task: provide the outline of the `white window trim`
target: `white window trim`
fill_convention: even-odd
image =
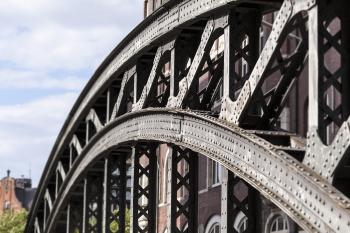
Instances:
[[[163,206],[167,204],[168,202],[167,198],[168,184],[168,176],[169,176],[167,167],[169,163],[169,156],[171,151],[168,146],[165,158],[165,161],[163,169],[163,175],[162,180],[163,186],[161,187],[162,191],[161,196],[162,194],[162,198],[160,204],[159,202],[159,206]]]
[[[205,233],[209,233],[209,232],[214,225],[217,224],[221,225],[221,216],[219,215],[215,215],[213,216],[209,219],[209,220],[206,225],[205,232]]]
[[[237,215],[234,221],[234,227],[236,230],[237,231],[239,230],[239,226],[241,222],[244,218],[247,218],[245,214],[241,211],[237,214]]]
[[[207,178],[206,176],[207,183],[207,189],[216,187],[220,185],[221,185],[221,179],[222,181],[221,173],[222,167],[219,163],[214,160],[207,158]],[[218,182],[212,183],[213,176],[212,171],[212,166],[214,162],[218,164],[217,175],[218,173]]]
[[[271,212],[267,219],[265,226],[265,231],[263,232],[268,233],[270,233],[271,227],[273,222],[276,218],[281,217],[286,218],[287,222],[288,230],[290,231],[291,227],[290,229],[290,223],[288,219],[288,216],[284,213],[282,211],[278,210],[279,211],[275,211]]]

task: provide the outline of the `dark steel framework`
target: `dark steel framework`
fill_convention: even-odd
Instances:
[[[130,232],[156,232],[157,216],[157,160],[159,144],[166,144],[172,150],[168,175],[168,232],[197,232],[198,187],[197,160],[198,153],[216,161],[224,167],[221,197],[221,233],[236,232],[231,222],[240,211],[248,218],[248,227],[244,232],[261,232],[257,210],[257,200],[261,195],[275,204],[307,232],[350,232],[349,167],[350,124],[349,83],[350,25],[349,2],[345,0],[286,0],[280,1],[220,0],[184,1],[169,1],[161,8],[143,21],[108,57],[94,75],[75,104],[59,136],[44,171],[28,220],[25,232],[120,232],[126,232],[126,209],[131,208]],[[303,126],[307,135],[297,130],[298,119],[291,117],[291,126],[286,128],[281,123],[286,107],[293,108],[288,99],[296,93],[298,82],[308,84],[307,121]],[[261,31],[267,23],[264,19],[267,13],[274,16],[272,27],[261,38]],[[245,196],[237,196],[237,188],[247,191]],[[223,50],[218,49],[218,41],[224,39]],[[131,199],[127,198],[128,182],[131,186]],[[131,183],[127,174],[131,165]]]

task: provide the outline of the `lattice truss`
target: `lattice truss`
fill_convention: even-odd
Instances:
[[[157,145],[152,143],[148,144],[136,144],[134,151],[134,169],[133,196],[133,232],[154,232],[155,226],[155,213],[156,207],[155,198],[156,194],[155,193],[157,161],[156,152]]]
[[[126,200],[126,167],[127,169],[126,160],[126,156],[120,155],[115,156],[110,156],[107,160],[107,187],[106,214],[107,224],[106,233],[121,233],[125,232],[125,222]]]
[[[216,101],[220,98],[219,94],[222,83],[223,59],[223,41],[222,32],[218,30],[211,35],[209,40],[204,49],[204,53],[200,63],[199,62],[198,70],[194,77],[193,84],[190,90],[188,95],[184,101],[183,107],[187,107],[192,109],[205,110],[210,111],[214,104],[214,101]]]
[[[83,200],[80,199],[82,198],[76,198],[72,197],[69,204],[67,212],[68,213],[67,218],[69,232],[82,232],[83,224]]]
[[[244,115],[242,113],[242,122],[260,129],[270,129],[275,127],[279,127],[278,122],[280,115],[286,104],[290,93],[295,86],[296,81],[304,67],[306,59],[308,45],[307,20],[307,16],[302,12],[292,18],[279,37],[278,43],[267,65],[262,74],[261,78],[257,87],[254,91],[250,100],[249,107]]]
[[[177,146],[172,146],[172,157],[171,180],[170,186],[171,192],[170,196],[171,201],[170,218],[170,226],[173,232],[178,233],[187,233],[191,232],[196,231],[197,227],[196,221],[197,211],[197,164],[197,154],[187,149],[182,148]]]
[[[260,44],[259,38],[260,28],[262,18],[260,13],[254,11],[243,12],[245,13],[233,11],[230,15],[230,28],[226,29],[225,39],[228,40],[228,50],[226,52],[230,61],[229,70],[230,74],[229,91],[229,95],[232,100],[236,100],[244,84],[248,79],[255,64],[258,57],[259,49],[264,44]]]
[[[84,203],[85,201],[85,232],[94,233],[100,233],[102,230],[103,202],[103,192],[100,192],[104,189],[102,188],[103,182],[103,175],[99,173],[95,174],[88,174],[88,175],[85,181],[85,195],[84,193],[85,198]]]
[[[226,171],[226,175],[222,190],[225,194],[221,196],[224,197],[222,205],[222,217],[225,218],[227,224],[223,224],[221,228],[223,232],[244,233],[257,232],[256,227],[257,216],[256,212],[258,208],[256,202],[257,204],[257,194],[256,190],[239,177],[234,175],[232,172]],[[234,221],[231,219],[237,219],[237,215],[241,215],[242,223],[246,222],[245,224],[234,226]]]
[[[349,115],[349,96],[346,91],[349,86],[348,76],[349,72],[348,64],[349,60],[349,51],[343,46],[347,46],[345,27],[349,26],[348,18],[340,7],[342,5],[321,3],[318,25],[319,37],[318,41],[319,67],[319,124],[319,133],[321,138],[326,144],[330,144],[334,138],[337,132]]]

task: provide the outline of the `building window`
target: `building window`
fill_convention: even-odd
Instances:
[[[221,167],[219,163],[214,161],[212,163],[212,175],[213,173],[212,179],[212,183],[213,185],[216,184],[220,183],[221,179]]]
[[[236,229],[238,233],[242,233],[247,229],[248,223],[248,218],[246,217],[244,217],[239,223],[237,228],[239,229]]]
[[[11,205],[9,201],[5,201],[4,206],[5,211],[6,210],[10,209]]]
[[[221,219],[220,221],[220,216],[218,215],[214,215],[216,216],[211,217],[207,224],[206,228],[205,233],[220,233],[220,229],[221,227],[220,223]]]
[[[221,182],[221,165],[215,161],[208,159],[208,187],[210,187]]]
[[[246,215],[241,211],[237,214],[237,215],[234,221],[234,228],[238,233],[242,233],[246,231],[248,226],[248,219]]]
[[[221,167],[218,162],[213,161],[212,166],[212,175],[213,173],[212,180],[212,184],[216,184],[220,182],[221,180]]]
[[[215,223],[211,228],[209,231],[209,233],[220,233],[220,224],[219,223]]]
[[[241,75],[242,77],[245,76],[247,74],[248,74],[249,69],[247,61],[243,58],[242,59]],[[249,42],[249,38],[246,34],[245,37],[242,42],[241,49],[243,50],[248,46]]]
[[[171,151],[168,149],[166,153],[164,162],[163,171],[162,183],[162,187],[160,187],[160,203],[164,204],[167,203],[167,199],[168,185],[169,178],[171,178],[171,174],[169,174],[169,162],[172,162],[168,160],[171,158],[169,158]]]
[[[288,233],[289,231],[289,229],[288,222],[286,218],[282,216],[275,217],[271,224],[270,229],[270,233]]]
[[[264,38],[265,40],[264,35],[265,35],[263,27],[260,27],[259,30],[259,49],[260,53],[262,52],[264,45]]]

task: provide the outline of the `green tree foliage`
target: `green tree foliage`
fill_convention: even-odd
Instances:
[[[129,232],[130,230],[130,209],[126,209],[125,216],[125,232]],[[114,220],[114,221],[111,222],[110,227],[111,232],[116,233],[119,231],[119,227],[118,222]],[[118,210],[115,210],[113,214],[116,216],[118,215]]]
[[[21,210],[23,211],[13,213],[9,212],[0,215],[0,233],[23,233],[24,231],[25,226],[27,218],[27,213],[25,210]]]

